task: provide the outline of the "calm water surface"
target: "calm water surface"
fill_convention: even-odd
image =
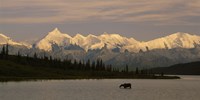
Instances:
[[[142,79],[114,79],[92,80],[58,80],[42,81],[14,82],[0,83],[0,100],[200,100],[200,76],[180,76],[183,78],[178,80],[164,80]],[[132,89],[121,89],[117,86],[124,82],[128,82],[132,83]]]

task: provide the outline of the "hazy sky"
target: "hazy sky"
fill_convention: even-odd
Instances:
[[[168,35],[175,32],[186,32],[195,34],[200,36],[200,0],[0,0],[0,32],[16,40],[30,40],[44,37],[47,33],[57,27],[63,32],[73,36],[77,33],[82,33],[83,35],[92,34],[98,35],[104,32],[121,34],[122,36],[133,37],[138,40],[142,40],[145,41],[159,37]]]

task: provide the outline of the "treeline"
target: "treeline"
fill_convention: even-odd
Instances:
[[[135,73],[137,75],[153,75],[158,74],[156,75],[164,76],[164,73],[162,72],[155,73],[152,69],[140,69],[137,67],[136,66]]]
[[[129,70],[129,66],[127,64],[124,68],[122,67],[121,69],[113,67],[111,66],[113,65],[107,65],[104,63],[103,63],[102,59],[97,59],[96,61],[92,61],[88,59],[87,61],[83,61],[79,60],[80,61],[70,59],[66,59],[62,60],[58,58],[54,58],[51,56],[47,57],[45,53],[41,56],[37,55],[35,52],[33,56],[29,56],[28,53],[26,56],[22,56],[19,51],[17,55],[9,55],[9,45],[7,44],[8,45],[3,45],[0,55],[0,59],[8,60],[14,62],[25,65],[29,65],[39,67],[45,67],[60,68],[66,70],[72,70],[89,71],[101,71],[114,72],[131,73],[136,75],[140,75],[155,74],[149,69],[139,69],[137,66],[134,72]]]
[[[4,45],[0,53],[0,81],[8,81],[19,80],[40,79],[84,79],[111,78],[137,78],[142,79],[140,78],[147,79],[158,79],[163,78],[161,79],[178,78],[176,77],[172,77],[162,76],[164,75],[157,76],[153,74],[146,70],[139,70],[137,67],[135,71],[129,71],[129,69],[128,65],[125,66],[123,70],[120,70],[104,63],[103,63],[102,59],[98,59],[95,61],[89,61],[91,60],[84,61],[80,61],[68,59],[63,60],[49,56],[49,57],[44,54],[41,58],[36,52],[33,56],[28,56],[30,55],[22,56],[19,51],[17,55],[9,55],[9,47],[8,45]]]
[[[75,60],[67,59],[62,60],[58,58],[54,58],[51,56],[46,56],[44,52],[44,55],[42,57],[36,54],[35,52],[33,56],[28,56],[30,55],[22,56],[19,51],[17,55],[9,55],[9,45],[7,44],[8,45],[3,45],[0,55],[0,59],[4,60],[8,60],[14,62],[25,65],[29,65],[39,67],[50,67],[59,68],[65,70],[73,70],[90,71],[99,71],[116,72],[120,70],[116,68],[111,67],[113,66],[111,65],[105,65],[105,63],[103,63],[102,59],[98,59],[95,61],[90,61],[89,59],[86,61],[79,61]]]

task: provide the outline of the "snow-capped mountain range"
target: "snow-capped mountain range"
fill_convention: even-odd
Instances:
[[[22,46],[23,44],[13,41],[10,37],[5,36],[5,35],[0,33],[0,45],[5,44],[15,45]]]
[[[88,36],[84,36],[80,34],[77,34],[73,37],[65,33],[60,32],[57,27],[54,30],[48,33],[45,37],[31,45],[26,43],[13,41],[10,37],[0,34],[0,48],[5,44],[9,44],[9,50],[11,54],[17,54],[19,51],[23,55],[33,56],[34,53],[37,53],[40,57],[44,56],[45,51],[45,55],[63,59],[69,58],[84,61],[88,59],[92,60],[101,59],[107,64],[112,64],[113,66],[120,67],[125,66],[127,63],[133,69],[136,67],[159,67],[168,66],[173,64],[189,62],[194,61],[200,61],[200,36],[194,35],[188,33],[184,33],[178,32],[171,35],[152,40],[147,42],[139,41],[133,38],[129,38],[122,36],[118,34],[112,34],[104,33],[98,36],[90,34]]]
[[[86,51],[88,51],[90,49],[100,49],[106,45],[108,49],[117,49],[117,47],[120,51],[121,52],[125,52],[123,51],[127,50],[130,52],[139,52],[140,50],[145,51],[156,49],[161,49],[168,48],[166,49],[181,48],[194,48],[195,44],[200,44],[200,36],[188,34],[189,33],[180,33],[182,32],[175,33],[171,35],[153,40],[145,42],[138,41],[133,38],[129,38],[121,36],[118,34],[113,34],[103,33],[102,35],[96,36],[91,34],[87,36],[84,36],[80,34],[78,34],[73,37],[65,33],[61,33],[56,27],[52,32],[49,32],[49,34],[36,44],[36,48],[47,51],[52,51],[53,46],[51,45],[56,44],[61,47],[69,46],[70,44],[75,45],[77,45],[84,49]]]

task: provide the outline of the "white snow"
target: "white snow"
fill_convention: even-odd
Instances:
[[[120,51],[123,52],[126,50],[127,50],[130,52],[139,52],[140,50],[145,51],[147,51],[147,47],[149,50],[158,49],[164,49],[183,48],[193,48],[194,46],[194,44],[200,44],[200,36],[188,34],[189,33],[184,33],[178,32],[168,36],[152,40],[145,42],[138,41],[133,38],[127,38],[115,33],[111,34],[105,32],[101,35],[97,36],[90,34],[88,36],[84,36],[79,33],[72,37],[65,33],[61,33],[56,27],[52,32],[49,32],[49,34],[47,36],[37,43],[37,47],[40,49],[46,50],[47,51],[51,51],[52,47],[51,46],[52,44],[56,44],[59,46],[67,46],[70,44],[75,44],[81,47],[86,51],[90,49],[101,49],[106,43],[108,49],[120,48]]]
[[[71,39],[72,37],[67,34],[63,33],[61,33],[56,27],[52,32],[48,32],[50,33],[44,38],[36,44],[36,47],[43,50],[47,51],[51,51],[52,49],[52,44],[57,44],[58,46],[69,45],[71,43]]]
[[[27,50],[25,54],[29,52],[35,52],[39,49],[47,51],[56,51],[50,54],[55,57],[64,58],[69,57],[73,59],[81,60],[88,59],[92,59],[94,60],[98,58],[102,58],[106,64],[112,64],[118,66],[124,66],[125,64],[137,66],[148,67],[146,66],[152,67],[161,66],[166,65],[166,66],[178,63],[194,61],[199,60],[200,56],[199,49],[200,51],[200,36],[194,35],[187,33],[178,32],[170,35],[145,42],[138,41],[133,38],[128,38],[115,33],[111,34],[107,33],[104,33],[98,36],[90,34],[86,36],[84,36],[79,33],[72,37],[65,33],[60,32],[57,28],[50,32],[42,39],[35,44],[37,49],[33,48],[32,51]],[[19,43],[14,41],[9,37],[8,37],[0,33],[0,44],[7,44],[11,45],[27,47],[31,48],[30,46],[23,43]],[[118,52],[113,52],[112,48],[113,49],[119,49],[120,53]],[[14,50],[14,54],[20,50],[20,48]],[[121,53],[127,50],[130,52]],[[143,52],[142,53],[138,53],[141,49]],[[97,50],[88,50],[90,49],[99,49]],[[146,52],[148,48],[149,52]]]
[[[175,48],[179,48],[177,47],[184,48],[192,48],[194,47],[194,43],[200,44],[200,37],[195,35],[191,35],[187,33],[183,33],[179,32],[168,36],[160,38],[144,43],[144,45],[149,47],[151,49],[159,49],[166,48],[166,46],[170,49]]]
[[[12,45],[16,45],[23,46],[23,44],[13,41],[10,37],[5,36],[5,35],[0,33],[0,44],[2,45],[7,44]],[[24,46],[25,46],[25,45],[24,44]]]

